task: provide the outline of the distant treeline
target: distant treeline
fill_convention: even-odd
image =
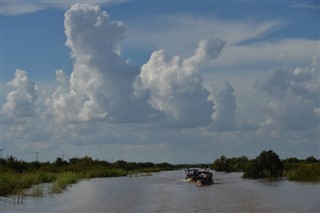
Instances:
[[[230,172],[244,172],[243,177],[246,178],[256,179],[259,178],[280,178],[284,177],[289,180],[298,181],[320,181],[320,160],[312,156],[305,158],[307,159],[288,158],[281,161],[277,154],[271,150],[267,151],[264,151],[258,156],[254,159],[249,160],[246,156],[229,158],[223,155],[218,159],[217,159],[210,165],[210,169],[217,171]]]
[[[90,176],[90,172],[97,169],[123,170],[125,172],[134,171],[141,172],[156,171],[167,170],[171,170],[176,168],[175,166],[168,163],[160,163],[144,162],[140,163],[132,162],[128,162],[121,160],[112,163],[98,159],[94,160],[90,157],[86,156],[82,158],[72,158],[67,161],[59,157],[53,163],[47,162],[39,162],[37,161],[29,162],[18,160],[10,155],[7,159],[0,159],[0,172],[15,172],[20,173],[37,171],[38,172],[52,172],[56,173],[68,171],[86,174]]]
[[[223,155],[211,164],[185,164],[173,165],[165,162],[163,163],[141,162],[139,163],[120,160],[113,163],[97,159],[95,160],[87,156],[80,158],[72,158],[67,161],[61,158],[57,158],[54,162],[26,162],[10,156],[5,159],[0,159],[0,196],[4,196],[10,194],[24,194],[25,190],[38,184],[52,182],[51,192],[62,192],[69,184],[76,183],[79,179],[99,177],[113,177],[131,175],[145,172],[145,173],[186,168],[203,168],[209,166],[211,170],[222,172],[243,172],[243,177],[255,179],[258,178],[281,178],[285,177],[289,180],[302,181],[320,181],[320,160],[312,156],[303,160],[295,158],[291,158],[280,160],[279,156],[271,150],[261,152],[261,154],[254,159],[248,159],[246,156],[229,158]],[[41,190],[37,187],[34,194],[41,195]]]

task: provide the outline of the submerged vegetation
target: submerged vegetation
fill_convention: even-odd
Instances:
[[[172,170],[184,168],[204,168],[207,164],[188,164],[172,165],[168,163],[163,163],[157,164],[149,162],[140,163],[128,162],[121,160],[112,163],[100,160],[94,160],[90,157],[76,158],[72,158],[66,161],[58,157],[55,162],[29,162],[21,161],[11,156],[6,159],[0,159],[0,196],[13,195],[18,195],[22,197],[26,195],[33,196],[42,196],[44,189],[40,184],[45,183],[50,183],[49,193],[57,193],[61,192],[67,188],[69,184],[76,183],[82,179],[101,177],[136,176],[149,176],[153,172],[158,172],[166,170]],[[260,178],[286,178],[292,181],[320,181],[320,161],[312,156],[302,160],[295,158],[291,158],[280,160],[279,156],[271,150],[261,152],[261,154],[254,159],[249,160],[246,156],[234,158],[228,158],[223,155],[208,166],[213,170],[223,172],[243,172],[243,177],[255,179]]]

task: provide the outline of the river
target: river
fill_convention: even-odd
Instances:
[[[8,198],[0,197],[0,212],[7,213],[53,213],[57,212],[70,213],[85,213],[134,212],[138,213],[151,212],[244,212],[296,212],[300,213],[305,212],[320,212],[320,183],[310,183],[292,182],[284,180],[277,181],[255,180],[247,180],[241,178],[241,173],[214,173],[214,178],[215,184],[210,186],[198,187],[193,183],[184,182],[184,171],[171,171],[167,172],[154,173],[152,176],[105,178],[99,178],[81,181],[59,194],[50,194],[43,197],[26,197],[21,205],[13,204],[13,198]]]

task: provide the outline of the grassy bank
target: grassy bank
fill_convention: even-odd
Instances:
[[[38,172],[34,173],[30,172],[22,173],[8,172],[0,173],[0,196],[5,196],[11,194],[25,194],[25,191],[33,186],[43,183],[52,183],[50,190],[51,193],[57,193],[61,192],[66,189],[68,185],[76,183],[81,179],[85,179],[99,177],[114,177],[127,175],[127,171],[116,169],[97,169],[95,168],[89,171],[77,173],[75,172],[61,172],[57,173],[49,172]],[[41,188],[39,187],[35,187],[30,194],[33,196],[42,195]]]
[[[79,180],[84,179],[100,177],[117,177],[140,172],[156,172],[175,169],[173,165],[167,163],[155,164],[150,162],[144,163],[135,163],[123,161],[119,161],[112,163],[99,160],[94,160],[89,157],[79,158],[73,158],[68,161],[65,161],[58,157],[54,163],[46,162],[42,163],[38,162],[28,162],[20,161],[10,156],[8,159],[0,159],[0,196],[13,195],[25,195],[25,190],[42,183],[52,183],[51,188],[48,190],[53,193],[58,193],[66,189],[69,184],[77,183]],[[37,195],[41,196],[43,190],[40,185],[39,187],[33,187],[31,191],[28,195]]]
[[[78,182],[80,178],[79,174],[72,172],[64,172],[59,174],[56,179],[53,183],[51,187],[50,192],[55,193],[59,193],[66,189],[69,184],[73,184]]]
[[[0,196],[4,196],[10,194],[20,194],[22,193],[24,189],[30,188],[31,186],[36,185],[42,183],[47,183],[56,180],[57,176],[56,174],[47,172],[23,173],[18,173],[10,171],[11,172],[1,172],[0,175]]]

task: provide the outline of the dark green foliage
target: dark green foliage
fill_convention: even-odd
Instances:
[[[306,158],[305,162],[308,163],[317,163],[318,162],[316,158],[313,156],[309,156],[311,157]]]
[[[300,160],[296,158],[289,158],[283,161],[285,169],[285,175],[289,180],[296,181],[320,181],[320,161],[315,158],[316,157],[310,156],[304,160]]]
[[[278,178],[283,176],[284,166],[278,155],[271,150],[267,151],[264,151],[254,160],[248,164],[244,172],[243,178],[251,178],[255,179],[262,178]]]
[[[1,172],[0,175],[0,196],[3,196],[9,194],[15,194],[20,193],[24,189],[29,188],[34,185],[42,183],[51,182],[55,180],[56,179],[56,175],[52,173],[39,172],[29,173],[25,173],[5,172]]]
[[[272,178],[285,177],[289,180],[302,181],[320,181],[320,160],[312,156],[309,157],[304,160],[299,159],[295,158],[289,158],[281,161],[276,153],[271,150],[268,151],[264,151],[258,156],[254,159],[250,160],[245,156],[234,158],[228,158],[223,155],[218,159],[215,160],[214,163],[210,164],[210,169],[213,170],[223,172],[244,172],[243,178]],[[205,164],[183,164],[179,165],[176,165],[176,167],[181,168],[204,168]]]
[[[248,162],[249,161],[247,157],[244,156],[235,158],[228,158],[223,155],[219,158],[221,159],[214,160],[216,161],[214,163],[210,165],[210,169],[221,172],[223,171],[226,172],[242,172],[246,166],[246,165]]]
[[[288,180],[297,181],[320,181],[320,163],[310,163],[304,162],[306,163],[299,163],[299,165],[294,169],[292,169],[286,172]]]
[[[206,164],[180,164],[173,166],[177,168],[177,169],[192,168],[203,168],[209,165]]]
[[[282,161],[284,165],[284,169],[285,175],[284,173],[285,177],[287,172],[297,168],[299,167],[300,162],[304,162],[303,161],[296,158],[290,158],[286,159]]]
[[[220,158],[220,159],[215,160],[215,161],[211,167],[210,165],[210,168],[216,170],[214,171],[222,172],[220,171],[230,172],[231,170],[230,165],[227,158],[223,155]]]
[[[62,158],[58,157],[54,163],[55,166],[59,167],[68,165],[68,162],[63,160]]]
[[[71,158],[68,162],[58,158],[53,163],[47,162],[26,162],[18,160],[12,156],[11,156],[6,159],[0,159],[0,196],[11,194],[21,193],[22,190],[29,188],[34,185],[47,182],[54,182],[52,190],[54,192],[58,192],[66,188],[68,184],[74,183],[83,178],[106,177],[110,177],[125,176],[129,173],[150,172],[157,172],[165,170],[172,170],[178,168],[168,163],[155,164],[150,162],[142,163],[135,163],[123,161],[118,161],[112,164],[106,161],[94,160],[87,156],[80,158]]]

